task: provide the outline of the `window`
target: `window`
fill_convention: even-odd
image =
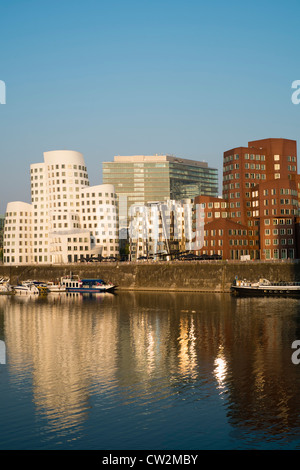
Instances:
[[[287,257],[287,250],[286,249],[282,249],[281,252],[281,257],[282,259],[286,259]]]

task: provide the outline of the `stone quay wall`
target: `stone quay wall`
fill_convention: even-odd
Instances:
[[[192,261],[190,262],[178,262],[104,263],[83,263],[64,265],[55,265],[43,266],[39,265],[17,266],[8,266],[0,265],[0,277],[9,277],[12,285],[16,285],[18,282],[30,279],[40,281],[55,281],[71,273],[82,278],[100,278],[106,281],[111,281],[121,290],[189,292],[230,292],[230,287],[235,278],[244,279],[255,281],[264,278],[274,282],[281,281],[300,281],[300,262],[262,262],[256,261],[238,262],[220,261],[212,262]]]

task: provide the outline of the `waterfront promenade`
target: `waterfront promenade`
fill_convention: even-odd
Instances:
[[[8,266],[0,265],[0,276],[9,277],[12,284],[29,279],[41,281],[58,281],[61,277],[71,274],[78,275],[82,278],[101,278],[117,285],[119,290],[190,292],[230,292],[230,287],[235,277],[255,281],[262,277],[274,282],[283,281],[300,281],[300,260],[287,260],[285,261],[249,261],[245,262],[237,261],[197,261],[181,262],[177,261],[165,262],[121,262],[83,263],[59,265],[40,265]]]

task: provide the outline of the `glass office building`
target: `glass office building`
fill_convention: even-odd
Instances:
[[[218,196],[218,169],[209,168],[207,162],[201,162],[179,158],[167,155],[155,155],[151,156],[137,155],[135,156],[115,156],[113,162],[103,162],[103,184],[114,184],[116,194],[119,198],[119,208],[122,213],[122,204],[127,204],[128,208],[134,204],[143,205],[150,202],[173,200],[179,200],[187,198],[193,198],[199,195]]]

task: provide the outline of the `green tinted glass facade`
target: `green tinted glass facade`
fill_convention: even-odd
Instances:
[[[218,196],[218,170],[206,167],[195,166],[184,163],[180,163],[170,162],[170,169],[169,173],[170,179],[170,185],[171,199],[179,200],[185,198],[193,198],[199,195],[204,195],[216,197]]]
[[[123,162],[121,161],[107,162],[103,163],[103,184],[114,184],[116,192],[118,196],[123,195],[127,197],[128,207],[134,204],[144,204],[148,202],[161,201],[166,201],[169,199],[179,200],[185,198],[193,198],[199,195],[205,195],[218,196],[218,173],[217,169],[208,168],[206,163],[197,162],[189,164],[187,160],[180,159],[179,161],[173,157],[158,157],[158,161],[146,161],[146,156],[144,161],[127,161],[131,157],[125,157]],[[118,157],[120,161],[123,157]]]

